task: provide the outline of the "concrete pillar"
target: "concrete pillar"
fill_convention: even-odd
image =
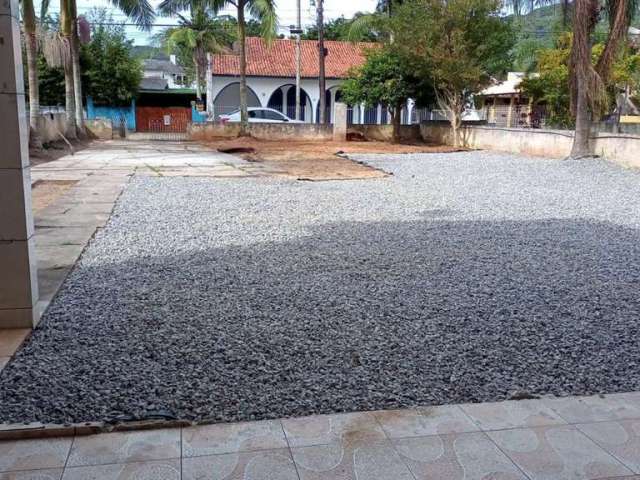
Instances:
[[[413,125],[413,113],[415,106],[415,101],[411,99],[410,98],[407,102],[407,124],[411,125],[412,123]],[[416,122],[419,123],[419,122],[420,121]]]
[[[380,104],[377,105],[376,120],[375,124],[382,124],[382,105]]]
[[[0,143],[2,150],[0,157],[0,328],[33,327],[37,322],[36,305],[38,297],[35,255],[34,228],[31,206],[31,188],[28,149],[28,122],[26,117],[19,20],[18,0],[0,0],[0,116],[2,123],[0,130]]]
[[[347,138],[347,126],[348,122],[347,109],[347,104],[339,102],[334,104],[333,139],[335,141],[344,142]]]

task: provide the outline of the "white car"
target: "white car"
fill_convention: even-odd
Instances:
[[[291,119],[282,113],[274,109],[268,108],[252,107],[248,109],[248,119],[250,123],[304,123],[303,121]],[[224,123],[229,122],[240,122],[241,118],[240,109],[229,114],[219,116],[220,121]]]

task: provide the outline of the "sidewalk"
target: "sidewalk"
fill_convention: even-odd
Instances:
[[[0,473],[0,480],[89,480],[206,480],[256,479],[265,480],[400,480],[404,479],[445,480],[517,480],[640,479],[640,393],[457,405],[405,410],[352,413],[234,424],[222,424],[182,428],[109,433],[82,437],[24,440],[0,442]]]

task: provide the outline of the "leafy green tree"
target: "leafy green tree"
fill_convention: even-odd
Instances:
[[[572,33],[565,33],[556,40],[555,48],[542,49],[536,55],[537,71],[536,75],[531,75],[524,79],[521,85],[522,90],[537,104],[543,103],[547,106],[549,119],[549,123],[553,126],[561,128],[574,128],[574,120],[571,112],[570,71],[569,67],[572,45]],[[638,87],[640,80],[640,54],[626,45],[619,53],[612,66],[608,83],[604,88],[605,99],[603,101],[607,108],[613,109],[621,91],[634,90]],[[606,45],[602,43],[596,43],[591,50],[591,65],[597,65]]]
[[[570,128],[574,125],[570,109],[569,70],[568,63],[570,54],[571,42],[570,34],[565,34],[556,41],[556,47],[539,50],[536,55],[537,73],[534,75],[530,75],[523,80],[520,86],[521,90],[531,99],[534,104],[545,104],[547,108],[548,122],[551,126],[559,128]]]
[[[603,112],[607,102],[606,88],[612,73],[612,67],[621,49],[626,42],[627,32],[633,18],[638,10],[638,0],[576,0],[573,13],[573,38],[569,65],[570,69],[571,105],[576,118],[574,140],[570,157],[577,158],[592,156],[589,139],[593,117]],[[599,21],[606,12],[608,20],[608,28],[606,36],[602,40],[604,47],[595,66],[592,61],[592,48]]]
[[[378,35],[371,29],[362,29],[355,35],[350,36],[351,27],[357,20],[367,15],[359,12],[354,15],[353,18],[345,18],[344,16],[325,22],[324,29],[324,34],[325,40],[347,41],[346,40],[369,42],[375,42],[379,40]],[[317,25],[312,25],[301,36],[302,39],[311,40],[316,40],[318,37],[318,32]]]
[[[214,14],[218,14],[226,7],[232,7],[236,10],[237,28],[237,38],[239,45],[240,87],[240,107],[241,115],[240,136],[248,135],[248,103],[246,77],[246,49],[247,23],[246,14],[248,13],[253,19],[258,21],[261,27],[261,36],[269,41],[276,37],[278,20],[276,12],[275,0],[198,0],[199,4],[208,9]],[[177,13],[188,9],[194,0],[163,0],[159,7],[160,10]]]
[[[400,140],[400,129],[402,109],[410,98],[415,98],[419,95],[425,95],[429,88],[422,80],[412,73],[412,68],[401,55],[390,46],[382,48],[370,50],[367,54],[366,62],[359,68],[353,71],[350,76],[340,87],[344,101],[353,105],[363,103],[368,106],[373,106],[380,104],[386,106],[391,116],[393,128],[392,141],[397,144]]]
[[[83,47],[86,64],[84,71],[87,94],[92,96],[96,103],[111,105],[128,105],[136,95],[142,76],[142,69],[140,61],[132,55],[131,46],[132,42],[126,39],[124,28],[120,26],[111,26],[99,25],[94,28],[91,42]]]
[[[179,26],[169,28],[162,33],[162,40],[168,52],[176,52],[183,62],[187,59],[186,65],[189,69],[193,68],[197,98],[201,100],[208,53],[220,51],[224,46],[229,46],[235,37],[230,29],[231,25],[226,18],[218,18],[204,5],[198,0],[194,0],[189,7],[190,13],[189,18],[176,13],[180,21]],[[175,14],[169,7],[165,6],[160,12],[167,15]]]
[[[460,141],[459,132],[463,112],[470,101],[471,95],[488,85],[492,76],[504,74],[512,65],[511,53],[515,40],[510,22],[500,19],[500,3],[496,0],[450,0],[446,2],[439,0],[412,0],[398,6],[390,19],[395,45],[407,56],[416,73],[432,80],[437,102],[440,108],[446,112],[453,130],[454,143],[457,147]]]
[[[40,94],[40,104],[48,106],[60,106],[65,104],[65,87],[64,74],[61,68],[49,66],[42,54],[39,54],[37,61],[39,90]]]

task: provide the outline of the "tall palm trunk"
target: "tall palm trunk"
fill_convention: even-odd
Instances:
[[[80,43],[78,29],[77,9],[76,0],[69,0],[70,15],[72,23],[71,44],[70,42],[73,74],[74,97],[75,111],[74,109],[76,128],[79,134],[85,136],[84,118],[82,92],[80,58]]]
[[[199,55],[195,54],[193,58],[194,64],[196,83],[196,96],[198,101],[202,101],[201,80],[201,75],[200,60]],[[200,51],[197,47],[195,51]]]
[[[238,36],[240,51],[240,89],[239,93],[240,99],[240,103],[241,119],[239,136],[249,136],[248,125],[248,109],[247,94],[246,71],[246,49],[245,40],[246,36],[245,23],[245,4],[244,0],[238,0],[237,6],[238,10]]]
[[[607,97],[605,87],[609,79],[613,62],[626,35],[631,17],[628,13],[628,0],[609,0],[609,31],[605,48],[599,59],[595,69],[592,63],[592,44],[591,40],[596,27],[600,11],[600,5],[598,0],[577,0],[574,9],[574,31],[571,55],[571,72],[572,108],[576,117],[576,128],[570,158],[579,158],[593,155],[589,143],[593,115],[603,110],[607,103]]]
[[[583,158],[591,155],[591,150],[589,141],[592,121],[587,92],[584,78],[578,77],[576,80],[577,86],[575,112],[576,120],[574,138],[570,158]]]
[[[30,111],[29,115],[30,129],[30,145],[35,148],[42,148],[41,138],[38,131],[37,121],[40,109],[37,61],[37,44],[36,21],[33,0],[23,0],[22,4],[23,8],[23,19],[26,49],[28,77],[29,99],[29,107]]]
[[[61,0],[60,5],[60,22],[63,45],[65,52],[63,56],[63,65],[65,84],[65,101],[66,119],[65,134],[68,138],[77,139],[76,124],[76,111],[75,94],[73,73],[72,48],[73,19],[72,18],[69,0]]]

